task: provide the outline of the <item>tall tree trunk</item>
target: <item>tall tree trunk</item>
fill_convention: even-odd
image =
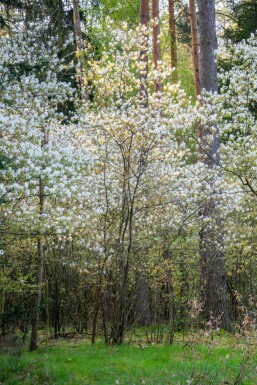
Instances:
[[[4,318],[5,302],[5,289],[1,289],[0,292],[0,322],[1,334],[4,335],[5,333],[5,322]]]
[[[217,42],[216,29],[215,6],[214,0],[198,0],[199,16],[199,35],[200,57],[200,70],[201,90],[204,89],[213,93],[218,91],[217,68],[216,60],[215,55],[215,51],[218,46]]]
[[[38,287],[35,302],[35,311],[34,316],[32,320],[32,327],[30,343],[30,351],[37,349],[38,345],[38,330],[39,326],[40,310],[42,295],[42,290],[44,267],[44,253],[43,236],[39,234],[38,243],[38,250],[37,273],[37,283]],[[38,194],[39,200],[38,204],[39,208],[39,212],[40,218],[44,212],[45,201],[44,188],[42,177],[40,175],[39,182],[39,189]],[[42,131],[43,137],[41,143],[41,149],[48,143],[49,139],[48,132]]]
[[[149,290],[148,286],[146,282],[146,276],[145,272],[141,269],[140,269],[137,274],[136,278],[137,284],[136,288],[135,309],[135,318],[136,324],[141,326],[150,325],[151,317],[150,307],[149,302]]]
[[[149,292],[145,276],[144,269],[140,261],[136,279],[137,283],[136,288],[135,304],[136,318],[141,325],[145,325],[149,324],[150,316],[149,296]],[[148,108],[148,89],[147,91],[148,84],[147,80],[148,76],[148,38],[148,31],[146,31],[145,40],[145,45],[141,52],[140,59],[143,64],[144,69],[144,73],[140,74],[141,94],[143,101],[143,107]],[[158,24],[153,29],[152,33],[153,43],[153,61],[156,68],[160,59],[160,46],[158,42],[160,30],[159,21],[158,19]],[[149,0],[140,0],[140,22],[142,26],[149,27],[149,15],[150,11],[149,4]],[[159,0],[152,0],[152,18],[159,18]],[[131,242],[133,230],[132,224],[134,209],[132,205],[131,210],[130,226]],[[155,82],[155,91],[159,90],[158,82]]]
[[[105,204],[106,206],[104,218],[103,234],[104,244],[104,259],[102,263],[100,258],[99,261],[99,266],[100,270],[99,274],[98,287],[96,293],[96,302],[93,319],[92,331],[92,335],[91,340],[92,344],[95,344],[96,340],[97,328],[97,323],[100,310],[102,303],[102,306],[104,301],[103,296],[104,288],[103,290],[104,282],[104,271],[109,257],[108,234],[108,229],[109,223],[108,225],[109,211],[110,205],[109,200],[110,200],[108,187],[107,184],[107,169],[109,153],[107,137],[106,139],[105,151],[104,170],[104,178]],[[105,332],[106,330],[106,324],[103,320],[103,326]],[[105,312],[103,309],[103,317],[105,316]]]
[[[140,0],[140,21],[141,25],[146,25],[144,26],[148,27],[149,21],[149,0]]]
[[[196,98],[201,92],[200,84],[199,63],[199,45],[198,40],[197,21],[195,1],[196,0],[189,0],[190,23],[191,28],[192,54],[194,73],[195,94]]]
[[[200,250],[202,281],[201,279],[202,291],[204,298],[204,311],[207,318],[220,318],[220,326],[225,329],[230,330],[231,328],[228,309],[226,279],[223,245],[223,232],[222,207],[217,197],[220,193],[215,186],[216,180],[212,173],[215,164],[219,162],[219,156],[220,144],[218,128],[216,127],[214,134],[210,131],[214,127],[203,126],[199,126],[199,135],[201,142],[201,160],[204,164],[209,176],[205,178],[212,190],[208,195],[203,211],[203,223],[200,235]],[[200,74],[201,92],[205,90],[213,93],[218,92],[217,67],[215,56],[215,51],[217,48],[217,40],[215,22],[215,4],[214,0],[198,0],[199,14],[199,22]],[[212,134],[212,140],[209,139]]]
[[[144,35],[142,40],[144,41],[140,54],[140,61],[142,64],[142,68],[140,71],[140,94],[142,101],[142,105],[147,108],[148,102],[148,84],[147,80],[148,74],[148,55],[147,38],[148,34],[147,30],[145,35]],[[140,0],[140,24],[145,27],[148,28],[149,22],[149,0]]]
[[[44,259],[43,242],[43,238],[40,234],[38,241],[38,260],[37,283],[38,286],[36,299],[35,304],[35,311],[34,316],[32,320],[32,327],[30,343],[30,351],[37,349],[38,345],[38,333],[40,313],[41,300],[42,296],[43,273],[44,269]],[[44,209],[44,194],[42,180],[40,177],[39,186],[39,190],[40,210],[40,214],[42,214]]]
[[[172,255],[170,250],[165,250],[163,254],[163,258],[165,263],[165,286],[164,284],[165,294],[164,311],[165,321],[168,321],[169,330],[168,331],[168,343],[171,344],[173,343],[174,335],[175,318],[174,315],[175,311],[174,304],[174,299],[173,276],[173,272],[171,260],[172,259]]]
[[[160,33],[159,4],[159,0],[152,0],[152,14],[153,24],[154,22],[152,29],[152,37],[153,57],[153,63],[156,70],[158,67],[158,62],[159,62],[161,58],[160,41]],[[160,82],[157,78],[154,83],[154,88],[155,92],[157,92],[162,90],[162,86]]]
[[[46,298],[46,346],[48,346],[48,342],[50,334],[50,321],[49,304],[49,283],[47,278],[46,283],[46,290],[45,294]],[[45,275],[47,274],[46,272]]]
[[[176,34],[175,15],[175,1],[177,0],[169,0],[169,27],[170,45],[171,65],[172,68],[177,68],[178,59],[177,54],[177,45]],[[177,73],[175,70],[174,76],[174,80],[177,80]]]
[[[86,95],[84,80],[85,62],[83,50],[83,43],[81,27],[81,22],[79,10],[79,0],[72,0],[73,8],[73,12],[74,30],[76,42],[77,51],[79,64],[79,68],[77,72],[77,77],[79,85],[80,83],[82,99],[84,99]]]
[[[106,256],[102,264],[99,275],[99,280],[96,295],[96,301],[93,318],[92,330],[91,343],[95,345],[97,333],[97,324],[99,313],[101,307],[102,299],[103,286],[104,270],[108,257]]]

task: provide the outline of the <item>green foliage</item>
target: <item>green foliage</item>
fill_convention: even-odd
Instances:
[[[8,165],[10,161],[7,157],[2,154],[0,154],[0,170],[2,170],[6,169],[6,168]]]
[[[188,45],[184,44],[179,44],[178,47],[178,69],[177,67],[178,78],[181,83],[181,87],[185,90],[188,96],[194,97],[195,95],[194,77],[193,73],[192,62],[192,57],[191,50]]]
[[[189,13],[188,4],[182,1],[180,2],[175,2],[177,9],[177,15],[178,15],[176,19],[177,37],[178,41],[183,44],[188,44],[186,45],[191,46],[191,32],[189,20]]]
[[[123,1],[115,0],[100,0],[98,3],[98,9],[99,13],[105,20],[107,16],[112,17],[113,20],[118,22],[123,21],[127,21],[130,26],[138,24],[139,18],[139,8],[140,2],[137,0],[121,0]],[[95,5],[95,9],[97,9],[96,7]]]
[[[257,29],[257,0],[243,0],[236,2],[230,0],[228,3],[231,10],[232,15],[235,21],[233,25],[225,31],[225,37],[230,39],[235,42],[238,42],[242,40],[250,37],[251,33],[255,33]]]

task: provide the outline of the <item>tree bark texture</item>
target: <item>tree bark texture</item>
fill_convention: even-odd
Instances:
[[[44,267],[44,254],[43,235],[39,234],[38,241],[38,253],[37,258],[38,256],[37,265],[37,283],[38,287],[36,296],[35,301],[35,309],[34,316],[32,320],[32,327],[30,343],[30,350],[32,351],[38,348],[38,333],[40,314],[40,310],[42,295],[42,290]],[[44,184],[41,176],[39,177],[38,196],[39,200],[38,204],[40,217],[44,213],[45,199],[44,188]],[[41,144],[41,149],[48,143],[49,139],[48,132],[43,131],[43,138]]]
[[[146,282],[146,277],[144,271],[139,271],[137,275],[136,297],[135,300],[135,321],[137,325],[144,326],[150,325],[151,318],[149,294],[149,290],[148,286]]]
[[[211,131],[211,127],[205,126],[199,126],[199,135],[201,142],[200,159],[205,165],[208,176],[206,179],[211,189],[205,202],[202,214],[203,220],[203,224],[200,233],[201,284],[204,308],[204,312],[207,319],[220,319],[220,326],[225,329],[230,330],[231,328],[228,309],[226,279],[223,242],[223,224],[221,203],[218,198],[220,192],[215,187],[216,177],[210,172],[219,161],[219,154],[220,144],[218,128],[216,126],[214,134]],[[200,79],[201,91],[206,90],[212,93],[218,92],[217,67],[215,52],[217,48],[217,40],[215,22],[215,4],[214,0],[198,0],[199,16]]]
[[[149,21],[149,0],[140,0],[140,23],[145,26],[148,27]]]
[[[30,350],[32,351],[37,349],[38,345],[38,333],[40,313],[41,300],[42,296],[42,285],[43,281],[44,263],[43,239],[41,235],[38,240],[38,253],[37,280],[37,284],[38,286],[36,299],[35,304],[35,311],[34,316],[32,320],[32,327],[30,343]],[[43,202],[44,202],[42,182],[40,178],[40,188],[39,186],[40,194],[40,210],[43,209]]]
[[[166,262],[164,289],[164,293],[166,297],[164,303],[165,307],[164,308],[164,316],[169,325],[168,340],[169,344],[173,344],[174,334],[174,324],[175,326],[174,317],[175,311],[174,302],[174,298],[173,277],[173,273],[171,259],[172,261],[172,255],[170,250],[165,250],[163,254],[163,256],[164,262],[168,261],[168,266]]]
[[[72,0],[73,8],[74,33],[75,34],[76,44],[78,56],[79,65],[79,69],[77,73],[77,78],[81,88],[82,98],[85,98],[86,94],[85,89],[84,79],[83,76],[85,68],[85,63],[83,49],[83,43],[81,27],[81,22],[79,10],[79,0]]]
[[[159,11],[159,0],[152,0],[152,18],[154,25],[153,23],[152,32],[152,38],[153,58],[153,62],[155,69],[158,69],[158,62],[159,62],[161,58],[160,39],[160,21],[159,16],[160,18]],[[155,92],[161,91],[162,90],[162,86],[160,82],[157,78],[154,83],[154,88]]]
[[[177,68],[178,59],[177,54],[177,44],[176,33],[175,14],[175,4],[176,0],[169,0],[169,27],[170,45],[171,65],[172,68]],[[175,72],[175,78],[177,77]]]
[[[194,73],[195,95],[196,97],[201,94],[200,78],[199,67],[199,48],[198,37],[197,24],[197,20],[196,9],[195,0],[189,0],[189,4],[190,22],[191,30],[192,50],[192,54]]]
[[[200,57],[200,70],[201,90],[205,89],[214,93],[218,91],[217,70],[217,65],[215,55],[215,50],[218,48],[217,41],[215,19],[215,4],[214,0],[198,0],[199,16],[199,35]]]
[[[147,43],[146,41],[148,37],[147,36],[147,30],[146,33],[144,37],[144,43],[140,53],[140,61],[142,65],[142,67],[140,71],[140,94],[142,101],[142,105],[147,108],[148,102],[148,91],[147,93],[148,84],[147,80],[148,74],[148,54]],[[148,28],[149,22],[149,0],[140,0],[140,24],[145,27]]]

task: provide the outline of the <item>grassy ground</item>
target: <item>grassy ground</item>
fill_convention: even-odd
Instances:
[[[223,385],[257,385],[257,353],[251,341],[236,340],[225,337],[219,337],[213,341],[194,341],[187,344],[182,342],[175,343],[171,346],[167,345],[147,345],[141,344],[108,347],[100,343],[92,346],[85,342],[55,342],[55,345],[48,347],[41,347],[36,353],[24,352],[20,356],[16,353],[0,355],[0,384],[13,385],[109,385]]]

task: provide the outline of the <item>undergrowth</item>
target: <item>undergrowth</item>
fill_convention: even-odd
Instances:
[[[208,331],[189,334],[183,342],[178,335],[176,336],[174,345],[137,343],[118,346],[106,346],[100,343],[93,346],[84,341],[54,341],[50,347],[42,347],[37,351],[32,353],[23,351],[17,354],[10,351],[0,355],[0,384],[13,385],[109,385],[226,385],[257,385],[257,362],[256,339],[254,335],[248,336],[231,336],[224,334],[217,335]]]

